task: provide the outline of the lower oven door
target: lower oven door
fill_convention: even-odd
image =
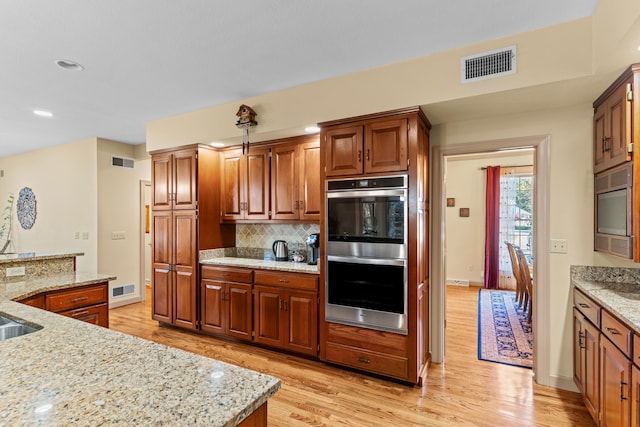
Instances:
[[[325,289],[326,298],[325,313],[326,321],[346,324],[368,328],[407,334],[407,261],[402,259],[389,259],[328,256]]]

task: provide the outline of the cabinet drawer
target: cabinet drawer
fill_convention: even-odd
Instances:
[[[45,309],[54,312],[60,312],[82,307],[99,304],[107,302],[107,284],[97,286],[78,288],[47,294],[45,298]]]
[[[366,371],[377,373],[406,380],[408,373],[408,360],[405,358],[374,352],[354,347],[337,344],[328,342],[326,346],[326,357],[328,362],[332,362],[352,367]]]
[[[606,311],[602,309],[602,325],[601,332],[623,352],[627,357],[631,357],[631,341],[632,333],[628,327],[616,319]]]
[[[108,327],[108,303],[103,303],[103,304],[66,311],[59,313],[64,316],[73,318],[85,322],[105,327]]]
[[[600,319],[601,309],[599,305],[592,301],[592,300],[576,289],[574,289],[574,303],[575,307],[597,327],[600,328]]]
[[[304,290],[317,291],[318,289],[318,276],[311,274],[298,274],[294,273],[272,272],[259,270],[255,272],[255,284],[259,284]]]
[[[202,278],[205,279],[245,283],[253,283],[253,272],[251,269],[231,268],[225,268],[206,266],[202,266]]]

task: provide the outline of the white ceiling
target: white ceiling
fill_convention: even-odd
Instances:
[[[145,142],[145,125],[148,121],[429,54],[592,15],[599,0],[314,0],[246,0],[241,2],[217,0],[0,0],[0,157],[97,136],[133,144]],[[66,71],[54,65],[57,59],[75,60],[86,68],[83,72]],[[34,108],[54,112],[54,118],[41,118],[32,114]]]

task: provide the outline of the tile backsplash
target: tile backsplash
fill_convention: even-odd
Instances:
[[[285,240],[288,244],[290,250],[297,248],[303,251],[306,247],[305,240],[308,235],[314,233],[319,233],[319,224],[236,224],[236,248],[271,248],[274,240]]]

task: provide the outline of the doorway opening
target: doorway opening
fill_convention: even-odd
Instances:
[[[140,298],[142,302],[146,299],[147,289],[152,285],[151,281],[152,275],[152,228],[150,224],[151,218],[151,181],[140,180],[140,231],[140,283]]]
[[[447,200],[447,192],[445,187],[447,157],[459,155],[475,155],[500,152],[507,150],[529,149],[533,152],[534,178],[536,184],[534,190],[534,203],[536,207],[532,221],[532,226],[535,231],[535,238],[532,242],[532,253],[536,260],[533,273],[537,279],[535,300],[532,308],[533,312],[532,326],[534,333],[534,348],[541,349],[549,348],[549,259],[548,255],[549,239],[549,170],[550,136],[535,136],[434,147],[432,158],[432,227],[431,306],[431,346],[433,363],[443,363],[445,356],[446,274],[446,261],[447,243],[445,235]],[[548,351],[536,351],[534,355],[533,368],[535,381],[543,385],[550,385],[550,364]]]
[[[513,305],[518,289],[506,241],[521,249],[532,260],[534,233],[533,223],[534,207],[533,198],[534,182],[533,175],[534,149],[528,148],[459,155],[445,156],[445,193],[446,202],[445,227],[445,315],[449,325],[459,313],[458,300],[463,291],[475,302],[466,304],[473,320],[468,320],[468,328],[478,325],[477,346],[482,342],[482,360],[491,360],[518,366],[530,366],[532,354],[531,329],[526,317],[524,299]],[[497,252],[492,255],[494,271],[490,276],[494,282],[491,287],[499,290],[500,300],[505,306],[494,307],[494,303],[486,305],[499,294],[479,293],[485,282],[486,221],[498,224],[492,231],[498,245]],[[500,209],[487,211],[487,167],[501,167],[496,177],[499,182],[499,197],[494,198]],[[499,336],[494,329],[494,309],[498,310],[501,326]],[[477,349],[472,353],[468,353],[467,357],[476,358]],[[481,298],[485,309],[479,310]],[[492,220],[488,215],[496,215]],[[492,357],[486,358],[489,353]]]

